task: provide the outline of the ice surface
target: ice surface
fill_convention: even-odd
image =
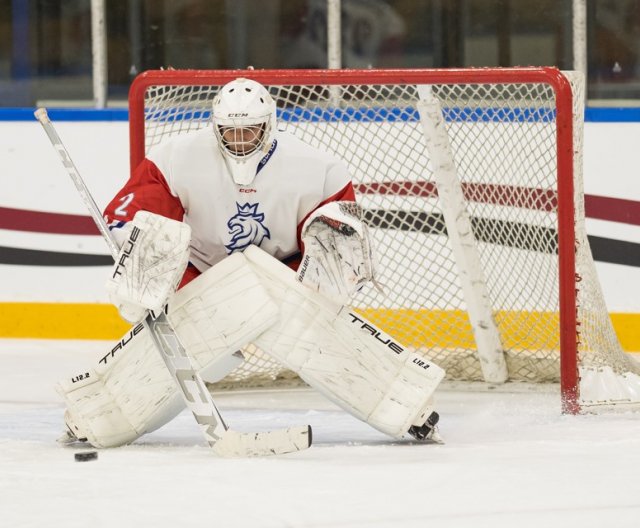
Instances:
[[[263,430],[310,422],[314,429],[314,446],[305,452],[271,458],[223,460],[215,457],[207,448],[191,416],[186,412],[163,428],[126,447],[100,451],[98,461],[74,462],[75,449],[59,447],[54,441],[61,431],[63,406],[52,388],[55,381],[87,365],[104,344],[93,342],[30,341],[0,340],[0,527],[214,527],[302,527],[306,528],[391,527],[537,527],[640,527],[640,415],[561,416],[557,391],[527,392],[465,392],[448,389],[438,394],[441,429],[446,445],[424,445],[390,439],[340,411],[311,390],[227,394],[214,397],[228,423],[239,431]]]

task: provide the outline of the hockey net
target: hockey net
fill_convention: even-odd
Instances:
[[[561,382],[564,408],[567,412],[635,403],[632,394],[640,394],[639,367],[622,351],[609,318],[585,232],[582,177],[583,81],[579,75],[546,68],[513,69],[336,71],[149,71],[134,80],[130,96],[131,164],[134,168],[149,149],[171,135],[181,134],[210,125],[210,101],[224,83],[244,75],[265,84],[277,102],[279,126],[312,145],[335,154],[347,163],[377,249],[383,295],[371,287],[358,294],[353,306],[404,345],[417,350],[446,369],[449,380]],[[296,378],[254,347],[245,349],[246,362],[224,380],[227,386],[242,387],[294,383]],[[442,119],[438,129],[430,127],[439,114]]]

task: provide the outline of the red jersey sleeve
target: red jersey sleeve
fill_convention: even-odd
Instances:
[[[185,211],[179,199],[172,194],[165,178],[156,165],[148,159],[144,159],[134,171],[129,180],[105,208],[104,215],[109,227],[119,227],[132,219],[137,211],[143,210],[155,213],[182,222]]]

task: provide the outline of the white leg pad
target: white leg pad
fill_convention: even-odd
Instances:
[[[94,447],[111,447],[129,443],[145,433],[150,432],[165,424],[184,408],[183,400],[146,330],[140,323],[134,327],[122,340],[99,360],[96,366],[58,384],[57,389],[67,404],[67,422],[79,438],[85,437]],[[243,255],[239,253],[231,256],[209,270],[177,292],[169,303],[168,316],[176,332],[196,367],[205,379],[212,381],[223,377],[240,363],[242,359],[233,353],[278,321],[278,308]]]
[[[163,360],[154,349],[153,344],[143,326],[139,324],[130,331],[117,346],[99,360],[97,366],[81,374],[60,382],[56,388],[67,404],[65,420],[76,436],[87,439],[94,447],[111,447],[131,442],[141,434],[156,429],[180,412],[181,406],[170,376],[164,367]]]
[[[335,304],[296,281],[294,272],[257,248],[251,247],[245,251],[245,255],[261,276],[271,295],[280,305],[280,322],[261,334],[255,341],[256,345],[279,360],[308,383],[342,408],[379,430],[398,439],[413,425],[422,425],[432,410],[433,393],[444,376],[444,370],[415,353],[406,349],[399,343],[381,331],[362,316],[343,306]]]

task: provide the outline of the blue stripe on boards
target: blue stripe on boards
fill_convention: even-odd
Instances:
[[[380,107],[318,108],[308,109],[300,108],[290,109],[279,109],[278,119],[287,122],[404,122],[414,122],[419,120],[419,113],[417,109],[408,106],[386,108]],[[496,108],[488,107],[482,108],[448,107],[443,109],[445,120],[451,122],[552,122],[555,118],[555,111],[547,108]]]
[[[92,122],[109,121],[128,121],[128,112],[127,108],[107,109],[69,108],[47,108],[47,112],[52,121],[72,121],[83,122],[88,121]],[[37,108],[0,108],[0,121],[35,121],[34,113]]]
[[[585,122],[640,122],[640,107],[587,107],[585,110]]]
[[[351,108],[278,109],[278,119],[285,122],[321,121],[340,122],[392,122],[415,121],[419,118],[416,108],[407,107],[387,108]],[[554,119],[554,111],[547,109],[523,108],[508,109],[496,108],[461,108],[445,108],[445,117],[447,121],[496,122],[547,122]],[[53,121],[99,122],[104,121],[128,121],[128,110],[124,108],[92,109],[82,108],[48,108],[48,113]],[[640,107],[586,107],[585,114],[585,122],[640,122]],[[0,121],[35,121],[34,108],[23,108],[7,107],[0,109]],[[153,115],[156,119],[171,121],[184,118],[184,114],[166,111]],[[207,111],[198,112],[192,110],[187,117],[206,121],[211,113]]]

